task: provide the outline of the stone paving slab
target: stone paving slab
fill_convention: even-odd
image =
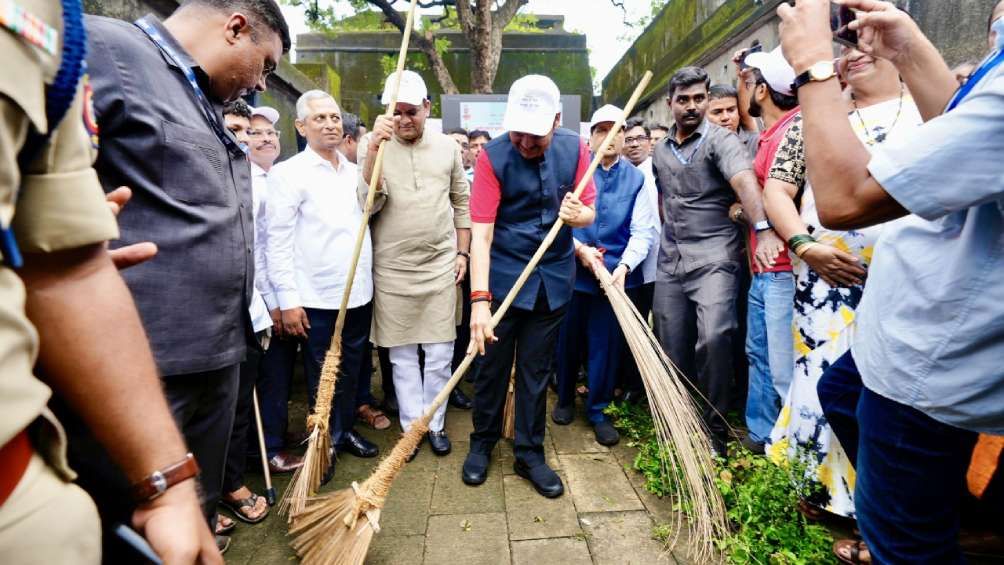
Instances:
[[[634,510],[644,510],[644,506],[639,499],[616,458],[608,454],[578,454],[574,455],[559,455],[578,512],[604,512]]]
[[[400,536],[424,534],[426,530],[426,520],[429,510],[435,482],[435,474],[430,468],[414,467],[422,459],[421,455],[411,463],[407,465],[394,482],[381,515],[381,535]],[[427,454],[426,459],[433,459]]]
[[[518,541],[512,541],[512,565],[539,565],[544,564],[559,565],[592,565],[589,549],[583,535],[578,538],[562,538]]]
[[[365,561],[367,565],[398,565],[410,563],[420,563],[425,550],[425,535],[398,536],[388,535],[382,530],[380,534],[375,535]]]
[[[431,514],[451,514],[505,512],[505,507],[501,469],[497,458],[493,458],[489,468],[488,477],[485,483],[479,486],[469,486],[462,482],[461,470],[468,451],[468,442],[454,442],[452,453],[439,459],[439,463],[431,507]]]
[[[505,512],[430,516],[428,522],[424,561],[426,565],[460,564],[465,565],[509,565],[511,561]],[[415,559],[407,563],[417,563]]]
[[[582,534],[572,498],[567,491],[563,496],[553,499],[546,498],[538,494],[529,482],[515,475],[504,477],[505,503],[510,540],[524,540],[550,538],[563,538]]]
[[[661,543],[651,538],[653,522],[645,511],[632,511],[630,512],[605,512],[580,514],[580,522],[587,534],[586,538],[595,565],[629,565],[676,564],[672,554],[664,549]]]

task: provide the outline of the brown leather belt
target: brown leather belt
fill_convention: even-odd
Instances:
[[[34,450],[26,430],[23,430],[0,448],[0,459],[3,463],[0,467],[0,505],[3,505],[19,483],[25,472],[31,460]]]

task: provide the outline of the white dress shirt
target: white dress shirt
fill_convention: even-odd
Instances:
[[[254,259],[255,271],[255,277],[254,286],[249,308],[249,312],[253,330],[257,333],[272,327],[272,321],[269,311],[269,305],[265,299],[260,281],[265,279],[264,242],[259,240],[259,225],[263,223],[264,219],[260,213],[261,202],[260,195],[265,191],[266,172],[252,162],[250,163],[252,176],[252,216],[255,227]]]
[[[645,177],[645,184],[643,187],[642,192],[649,201],[649,207],[655,214],[656,231],[655,240],[642,264],[643,279],[645,284],[651,283],[655,281],[656,275],[658,254],[660,247],[659,243],[662,226],[658,213],[659,202],[652,162],[652,158],[649,157],[637,166]]]
[[[268,173],[252,161],[251,165],[252,177],[252,210],[255,227],[254,261],[255,265],[255,288],[261,295],[268,309],[271,310],[279,306],[268,277],[266,252],[268,236],[267,229],[267,220],[265,210],[267,204],[268,182]]]
[[[266,255],[268,277],[280,308],[284,310],[300,307],[335,310],[340,307],[356,238],[362,218],[362,211],[356,197],[357,167],[339,152],[337,168],[308,147],[299,154],[273,167],[268,175]],[[348,304],[349,308],[363,306],[372,299],[372,250],[370,236],[367,229]]]

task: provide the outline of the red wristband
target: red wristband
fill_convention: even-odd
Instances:
[[[472,291],[470,295],[471,302],[478,301],[492,301],[494,296],[488,291]]]

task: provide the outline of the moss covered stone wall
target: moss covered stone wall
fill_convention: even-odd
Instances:
[[[327,34],[311,33],[297,36],[297,61],[326,63],[341,76],[341,104],[350,111],[367,116],[368,124],[381,109],[380,98],[385,77],[382,61],[386,56],[395,57],[400,47],[400,34],[396,32],[364,31]],[[503,51],[494,86],[495,93],[506,93],[516,79],[531,73],[545,74],[554,80],[563,94],[576,94],[582,97],[583,119],[588,118],[592,96],[592,78],[584,35],[561,32],[538,33],[506,33],[503,38]],[[443,57],[460,92],[469,94],[471,56],[467,40],[460,31],[443,30],[436,35],[450,40],[450,48]],[[413,49],[409,52],[407,66],[423,75],[434,101],[433,114],[438,116],[439,95],[442,91],[423,54]]]
[[[629,97],[644,70],[652,70],[656,75],[635,113],[653,122],[670,123],[671,119],[664,97],[669,79],[676,70],[686,65],[699,65],[707,70],[713,82],[735,83],[730,61],[735,50],[749,46],[755,38],[769,50],[779,43],[777,9],[782,0],[669,0],[664,8],[603,80],[602,101],[622,105]],[[904,0],[899,3],[910,13],[952,66],[967,59],[981,58],[986,52],[986,20],[996,0]]]

